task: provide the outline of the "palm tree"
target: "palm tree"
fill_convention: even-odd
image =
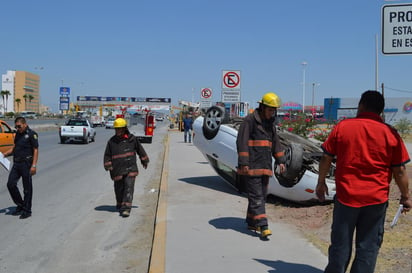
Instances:
[[[24,94],[23,96],[25,103],[25,109],[26,111],[28,107],[27,106],[27,100],[29,99],[29,95],[28,94]]]
[[[15,99],[15,101],[17,105],[17,112],[19,112],[19,108],[21,103],[21,99],[20,98],[16,98],[18,99]]]
[[[0,94],[1,94],[3,101],[4,105],[5,113],[7,112],[7,106],[8,96],[11,95],[11,92],[7,90],[1,90]]]

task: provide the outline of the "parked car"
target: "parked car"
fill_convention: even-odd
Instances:
[[[15,129],[12,129],[5,121],[1,120],[0,121],[0,152],[3,153],[9,150],[14,145]]]
[[[287,170],[282,175],[275,171],[275,175],[270,178],[268,189],[268,195],[273,195],[288,200],[299,203],[313,203],[319,202],[316,196],[315,189],[317,184],[319,163],[322,153],[319,143],[314,142],[286,131],[279,131],[278,134],[282,144],[285,148],[287,161],[286,166]],[[227,182],[241,192],[244,191],[245,177],[237,174],[237,167],[238,159],[236,141],[238,131],[242,118],[230,120],[225,116],[225,110],[217,106],[213,106],[207,111],[205,116],[196,118],[193,125],[194,135],[193,143],[203,154],[215,171]],[[331,169],[327,179],[329,194],[325,199],[329,202],[333,200],[335,194],[334,171],[334,165]]]
[[[114,124],[115,118],[113,117],[108,117],[105,124],[105,128],[108,129],[112,129],[114,128]]]

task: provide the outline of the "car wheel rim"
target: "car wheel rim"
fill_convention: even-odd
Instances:
[[[209,112],[206,118],[206,124],[209,129],[213,130],[219,127],[221,123],[222,117],[219,111],[213,111]]]

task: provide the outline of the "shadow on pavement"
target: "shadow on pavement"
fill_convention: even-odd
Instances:
[[[118,212],[118,210],[115,205],[103,205],[95,207],[95,210],[98,211],[103,211],[114,212]],[[132,208],[138,208],[138,206],[132,206]]]
[[[263,264],[273,268],[273,270],[269,270],[268,273],[298,273],[296,272],[303,273],[322,273],[323,271],[312,266],[303,264],[291,263],[286,262],[279,260],[273,261],[271,260],[253,259]]]
[[[12,207],[8,207],[6,208],[0,209],[0,213],[4,213],[6,215],[12,215],[12,214],[16,208],[16,206],[10,206]]]
[[[239,194],[234,187],[232,187],[220,177],[218,176],[205,176],[203,177],[192,177],[180,178],[179,181],[182,181],[190,184],[199,186],[207,188],[226,193],[239,196]]]
[[[234,217],[223,217],[219,218],[213,219],[209,221],[209,224],[213,225],[216,229],[222,229],[227,230],[229,229],[251,236],[259,237],[259,234],[253,231],[248,230],[247,227],[246,223],[244,218]]]

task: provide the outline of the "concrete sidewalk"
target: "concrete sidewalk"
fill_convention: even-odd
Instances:
[[[183,143],[183,134],[179,132],[169,132],[169,150],[165,159],[168,163],[167,169],[166,188],[161,191],[165,212],[163,217],[167,220],[157,219],[157,226],[164,229],[165,237],[164,247],[165,257],[159,257],[157,253],[152,254],[152,262],[158,263],[163,259],[165,263],[163,270],[152,266],[150,272],[156,273],[163,271],[167,273],[209,273],[230,272],[243,273],[258,272],[305,273],[321,273],[328,259],[316,248],[307,241],[291,226],[271,221],[270,226],[273,233],[269,241],[262,241],[257,234],[247,230],[244,218],[247,205],[247,199],[240,195],[217,175],[196,147],[192,143]],[[161,200],[159,206],[160,211],[163,205]]]

